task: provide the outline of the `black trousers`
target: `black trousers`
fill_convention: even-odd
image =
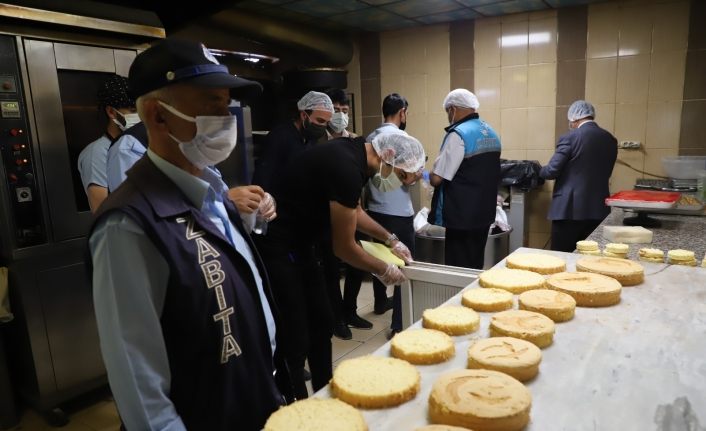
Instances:
[[[445,246],[445,264],[447,265],[477,269],[483,269],[485,248],[487,242],[490,225],[484,227],[468,230],[450,229],[446,227]]]
[[[584,239],[592,233],[603,220],[553,220],[552,223],[551,249],[556,251],[573,252],[576,248],[576,242]]]
[[[264,237],[259,239],[257,245],[264,261],[271,284],[274,298],[280,312],[284,325],[277,327],[278,342],[283,344],[285,358],[289,368],[296,399],[302,399],[308,396],[304,375],[304,366],[307,358],[312,377],[312,386],[315,392],[325,386],[332,377],[332,348],[331,341],[333,322],[330,304],[324,280],[323,268],[313,246],[296,248]]]
[[[389,215],[370,211],[366,213],[374,220],[390,232],[396,234],[399,240],[409,248],[414,257],[414,237],[413,216],[406,217]],[[361,288],[361,284],[364,273],[356,268],[348,267],[346,274],[346,281],[344,285],[344,291],[343,310],[347,313],[354,313],[357,307],[357,297]],[[399,286],[395,286],[393,296],[393,309],[391,327],[394,330],[401,331],[402,327],[401,310],[401,294]],[[385,285],[376,278],[373,278],[373,287],[375,303],[383,303],[387,298]]]

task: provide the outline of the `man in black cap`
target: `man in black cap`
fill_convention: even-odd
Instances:
[[[116,404],[127,429],[212,430],[260,430],[271,413],[281,406],[291,394],[291,384],[280,354],[281,329],[264,268],[219,175],[211,166],[227,158],[235,146],[237,135],[236,118],[228,113],[229,89],[250,83],[227,72],[202,44],[168,38],[137,56],[129,72],[130,87],[137,97],[137,108],[150,140],[147,153],[128,171],[126,180],[108,198],[97,212],[89,242],[93,267],[94,301],[103,357]]]
[[[98,91],[99,107],[105,114],[108,120],[105,132],[102,136],[85,147],[81,152],[78,158],[78,168],[85,191],[87,195],[91,211],[95,212],[108,194],[107,162],[109,146],[118,139],[123,132],[139,121],[135,106],[135,100],[129,95],[127,78],[117,75],[112,75],[102,86]]]

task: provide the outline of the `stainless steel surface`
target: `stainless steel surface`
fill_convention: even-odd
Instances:
[[[471,269],[440,265],[422,262],[414,262],[413,264],[403,267],[403,271],[408,280],[401,287],[402,313],[402,322],[403,328],[407,328],[415,321],[420,319],[424,310],[428,308],[434,308],[443,303],[475,280],[481,271]]]
[[[165,38],[166,34],[163,28],[88,17],[65,13],[50,11],[4,3],[0,3],[0,16],[6,16],[24,20],[44,23],[59,24],[80,28],[93,29],[101,29],[104,31],[157,38]]]
[[[702,340],[706,330],[706,269],[644,263],[646,278],[643,284],[623,289],[621,302],[617,305],[603,308],[577,308],[575,318],[557,325],[553,344],[542,350],[543,356],[539,376],[526,383],[532,395],[531,421],[527,431],[641,430],[666,429],[655,426],[655,416],[660,407],[674,403],[677,398],[685,397],[702,424],[706,423],[706,345]],[[451,370],[466,368],[467,350],[473,340],[487,337],[491,313],[481,313],[480,329],[469,336],[454,337],[457,355],[449,361],[441,364],[417,367],[421,375],[421,388],[416,398],[395,408],[362,410],[370,430],[411,430],[428,423],[427,410],[429,393],[434,382],[441,374]],[[515,253],[539,252],[558,256],[566,260],[569,271],[575,270],[575,261],[581,255],[523,248]],[[390,356],[390,347],[389,342],[372,354],[379,356]],[[329,388],[325,387],[314,396],[323,398],[331,397]],[[460,294],[447,301],[449,305],[460,305]],[[476,281],[467,288],[479,288]],[[504,267],[504,261],[496,266]],[[418,321],[413,327],[421,327]]]
[[[415,234],[415,259],[425,262],[429,262],[443,265],[445,262],[445,228],[438,226],[427,226],[427,228]],[[495,234],[489,234],[484,253],[484,269],[488,269],[506,257],[509,253],[509,240],[511,237],[513,230],[512,228],[508,231]]]
[[[89,46],[58,43],[53,43],[54,56],[57,69],[80,70],[86,71],[116,73],[113,49]]]
[[[525,202],[528,192],[524,192],[514,187],[511,187],[510,194],[510,206],[506,211],[508,219],[508,223],[513,229],[509,239],[509,254],[517,249],[524,246],[528,243],[529,229],[529,205]]]

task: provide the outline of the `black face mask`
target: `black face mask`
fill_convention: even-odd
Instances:
[[[308,140],[318,140],[326,134],[327,127],[325,126],[315,124],[311,122],[306,118],[303,124],[303,133],[304,137]]]
[[[406,128],[406,122],[401,122],[399,128],[400,130],[404,131]]]

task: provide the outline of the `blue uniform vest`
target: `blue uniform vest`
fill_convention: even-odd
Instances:
[[[463,230],[477,229],[492,224],[495,218],[497,190],[500,178],[500,141],[494,130],[486,123],[478,118],[478,114],[472,114],[445,129],[447,133],[442,144],[442,149],[451,133],[459,134],[464,143],[464,158],[452,181],[444,180],[435,190],[432,201],[432,207],[428,219],[429,223],[454,229]]]
[[[264,316],[253,275],[247,262],[235,250],[220,232],[147,157],[143,157],[127,173],[127,179],[101,206],[94,226],[109,213],[117,211],[126,214],[140,226],[168,263],[170,271],[166,296],[161,318],[161,324],[171,372],[171,388],[169,396],[188,430],[260,430],[271,413],[285,402],[273,375],[277,364],[277,379],[289,395],[291,391],[288,374],[279,354],[275,355],[274,365]],[[277,316],[264,267],[249,236],[244,230],[237,211],[228,199],[223,199],[231,220],[250,246],[261,274],[266,295],[277,321]]]

